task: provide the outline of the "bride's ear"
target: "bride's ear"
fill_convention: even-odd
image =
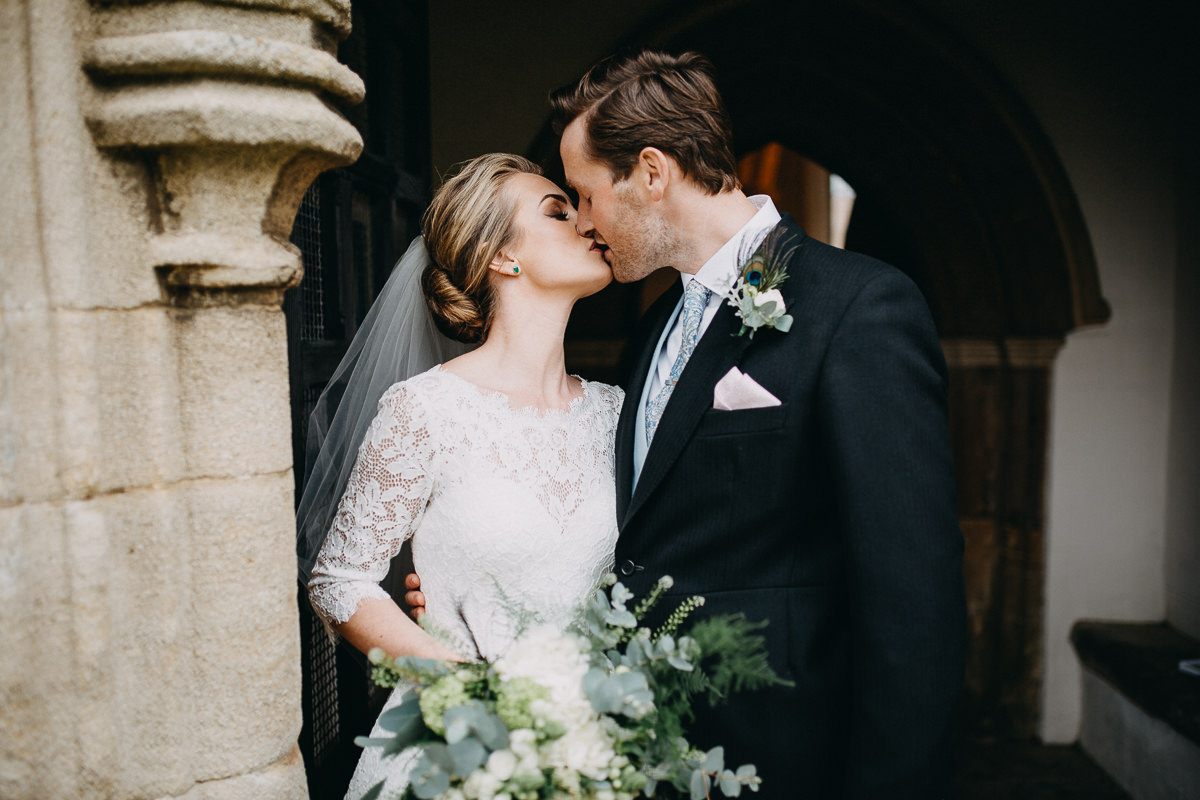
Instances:
[[[489,269],[503,275],[520,275],[520,266],[518,260],[502,251],[500,251],[489,264]]]

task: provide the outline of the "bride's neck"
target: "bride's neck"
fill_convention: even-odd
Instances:
[[[472,375],[464,375],[488,387],[508,394],[523,405],[560,406],[578,392],[575,382],[566,375],[563,342],[571,305],[547,300],[542,302],[501,303],[497,309],[486,342],[470,354],[472,363],[462,365],[470,369]]]

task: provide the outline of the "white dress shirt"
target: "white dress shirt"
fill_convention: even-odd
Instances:
[[[728,293],[738,277],[739,259],[746,247],[762,237],[781,221],[781,216],[768,195],[754,195],[748,199],[758,209],[754,216],[717,251],[694,275],[681,272],[680,277],[684,287],[692,280],[697,280],[713,292],[701,317],[698,336],[701,338],[722,304],[726,302]],[[645,433],[645,409],[649,399],[655,397],[668,379],[682,343],[682,327],[680,323],[682,295],[657,345],[657,355],[654,359],[639,402],[634,443],[634,486],[639,478],[648,448]]]

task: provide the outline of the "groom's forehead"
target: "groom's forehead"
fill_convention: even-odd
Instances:
[[[569,156],[564,147],[562,154],[565,182],[568,188],[579,192],[582,183],[586,187],[592,187],[604,181],[611,174],[604,163],[582,152],[573,152]]]

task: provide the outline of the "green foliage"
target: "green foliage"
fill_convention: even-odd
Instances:
[[[573,645],[589,667],[580,688],[595,712],[605,717],[603,729],[614,754],[604,780],[575,773],[567,776],[545,766],[506,767],[502,793],[516,800],[538,800],[543,797],[609,795],[624,798],[654,795],[664,783],[673,786],[678,797],[708,798],[717,793],[736,798],[746,788],[756,792],[761,782],[752,764],[726,770],[722,748],[704,752],[693,749],[685,736],[696,702],[717,703],[735,692],[785,684],[769,667],[763,632],[767,622],[750,622],[741,613],[684,625],[705,600],[697,595],[681,601],[656,632],[640,625],[674,583],[666,576],[635,606],[633,593],[614,579],[606,580],[582,608],[572,634],[587,640]],[[454,664],[409,658],[393,659],[377,649],[369,655],[376,681],[388,687],[407,681],[415,685],[412,697],[380,717],[380,726],[394,734],[391,738],[359,739],[359,744],[381,746],[390,755],[416,743],[422,747],[409,779],[406,798],[434,798],[476,773],[498,769],[490,760],[522,759],[566,733],[563,724],[533,709],[550,701],[550,689],[529,678],[503,678],[486,663]],[[372,789],[376,798],[383,785]]]
[[[454,667],[449,662],[413,657],[394,658],[380,648],[372,648],[368,653],[368,661],[372,664],[371,679],[375,684],[391,689],[403,681],[408,681],[418,684],[428,684],[440,677],[454,671]]]
[[[760,632],[767,627],[768,621],[748,621],[743,613],[709,618],[695,623],[689,631],[690,637],[696,641],[701,652],[700,669],[706,679],[705,691],[710,705],[715,705],[732,693],[757,690],[771,686],[790,686],[794,684],[780,678],[769,665],[765,639]]]
[[[534,700],[550,700],[549,692],[530,678],[518,677],[501,684],[497,692],[496,713],[510,730],[522,728],[534,728],[535,719],[530,709]]]
[[[454,674],[443,676],[425,688],[419,695],[420,713],[432,731],[440,735],[445,735],[444,713],[449,709],[464,705],[471,699],[463,682]]]
[[[683,601],[669,616],[663,624],[655,633],[654,637],[656,641],[664,637],[674,636],[680,626],[692,612],[704,605],[705,599],[700,596],[692,596]]]

